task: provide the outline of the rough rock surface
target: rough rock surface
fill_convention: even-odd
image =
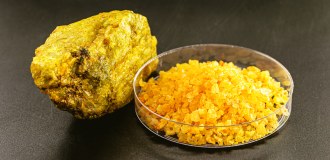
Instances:
[[[149,26],[146,17],[136,14],[131,11],[113,11],[108,13],[101,13],[95,16],[64,26],[58,26],[51,34],[44,44],[37,48],[31,66],[31,72],[36,85],[40,88],[41,92],[48,95],[57,108],[68,111],[76,117],[82,119],[91,119],[100,117],[107,113],[111,113],[115,110],[122,107],[131,101],[133,97],[133,87],[132,83],[135,75],[138,70],[144,63],[157,55],[156,50],[157,39],[151,35]],[[153,71],[157,65],[151,65]]]

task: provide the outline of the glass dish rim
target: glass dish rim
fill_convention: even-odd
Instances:
[[[146,62],[138,71],[135,76],[133,81],[133,85],[134,95],[141,105],[150,112],[155,115],[165,120],[180,124],[185,125],[196,127],[229,127],[240,126],[253,123],[259,121],[268,117],[278,112],[284,107],[288,104],[287,103],[291,101],[294,87],[294,85],[292,77],[289,71],[279,62],[275,59],[266,54],[260,52],[249,48],[234,45],[222,44],[197,44],[195,45],[190,45],[176,48],[163,52],[155,57]],[[136,89],[136,81],[140,72],[149,64],[156,59],[157,59],[170,54],[178,50],[197,47],[198,46],[218,46],[225,47],[238,48],[250,51],[260,55],[268,58],[276,63],[282,67],[288,75],[289,76],[290,84],[289,97],[288,101],[284,104],[278,109],[270,114],[261,118],[257,119],[253,121],[231,125],[217,126],[204,126],[188,124],[172,120],[159,115],[152,111],[142,103],[138,97]]]

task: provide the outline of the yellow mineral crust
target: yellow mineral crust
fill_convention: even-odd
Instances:
[[[146,17],[136,14],[131,11],[111,11],[113,12],[99,14],[68,25],[58,26],[51,34],[44,44],[37,48],[31,66],[31,72],[35,83],[40,89],[42,93],[49,94],[50,99],[52,100],[57,108],[68,111],[78,118],[84,119],[86,118],[90,119],[97,118],[107,113],[110,113],[131,101],[133,97],[133,88],[132,83],[135,74],[144,63],[157,55],[156,50],[157,39],[151,33]]]
[[[256,67],[252,66],[245,69],[241,69],[231,63],[215,62],[200,63],[196,60],[190,60],[189,63],[179,64],[167,71],[160,71],[158,80],[151,79],[147,82],[139,81],[142,92],[139,93],[139,99],[151,111],[170,120],[187,124],[187,125],[172,122],[150,113],[147,109],[141,107],[139,114],[142,120],[146,122],[150,128],[164,131],[168,135],[177,135],[180,142],[188,143],[194,145],[200,145],[208,143],[223,145],[234,145],[240,143],[245,143],[251,139],[256,140],[274,131],[278,126],[277,115],[283,114],[289,114],[285,108],[266,118],[264,117],[277,111],[288,99],[288,93],[270,76],[268,71],[262,71]],[[208,126],[227,126],[234,125],[230,127],[205,127]],[[236,125],[252,121],[256,122],[241,125]],[[261,120],[254,121],[261,118]]]

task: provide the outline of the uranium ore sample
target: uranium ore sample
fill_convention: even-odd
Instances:
[[[133,97],[133,80],[135,75],[138,70],[144,63],[157,55],[156,50],[157,39],[151,33],[146,17],[136,14],[131,11],[114,11],[107,13],[101,13],[95,16],[67,25],[57,27],[51,34],[44,44],[37,48],[30,69],[35,83],[42,93],[48,94],[50,98],[58,109],[68,111],[76,117],[82,119],[91,119],[100,117],[107,113],[111,113],[117,109],[122,107],[131,101]],[[151,64],[150,70],[155,70],[157,64]]]

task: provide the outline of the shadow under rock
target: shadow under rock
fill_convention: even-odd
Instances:
[[[73,118],[72,122],[67,132],[66,136],[63,140],[58,152],[60,159],[97,159],[101,159],[110,158],[106,156],[113,155],[117,152],[118,153],[120,148],[117,147],[121,144],[121,139],[128,135],[122,127],[130,124],[131,118],[135,118],[134,111],[134,100],[132,102],[112,113],[104,116],[100,118],[91,120],[84,120]]]

